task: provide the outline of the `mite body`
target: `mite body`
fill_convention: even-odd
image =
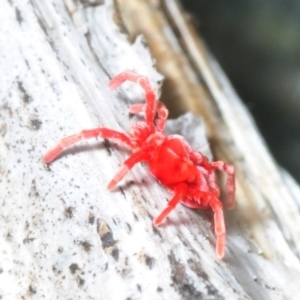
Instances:
[[[136,122],[130,129],[128,134],[103,127],[88,130],[84,130],[77,134],[72,135],[63,139],[53,148],[46,153],[43,159],[45,163],[50,163],[65,149],[82,140],[99,137],[107,139],[112,139],[129,147],[132,153],[106,187],[110,190],[114,189],[118,183],[134,165],[140,162],[146,163],[152,175],[173,194],[165,209],[154,219],[154,226],[160,225],[179,202],[193,209],[202,209],[211,208],[214,213],[215,234],[217,239],[216,246],[216,253],[219,258],[223,258],[225,251],[225,241],[226,233],[223,212],[223,206],[220,200],[220,189],[215,178],[215,170],[224,171],[227,175],[227,198],[226,203],[228,207],[234,206],[235,182],[235,172],[234,167],[221,161],[211,162],[200,152],[193,149],[181,135],[165,135],[164,130],[168,112],[164,104],[156,100],[155,92],[148,78],[129,71],[125,71],[114,78],[109,82],[109,87],[114,89],[126,81],[136,82],[142,87],[145,93],[145,103],[130,106],[129,112],[133,114],[143,113],[145,117],[145,121]]]

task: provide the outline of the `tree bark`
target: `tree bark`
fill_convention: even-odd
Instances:
[[[281,299],[291,299],[300,292],[300,245],[299,188],[292,178],[274,162],[252,120],[217,63],[194,32],[176,1],[72,1],[10,1],[1,1],[0,56],[1,71],[0,110],[0,187],[1,193],[0,231],[0,298],[5,299]],[[52,165],[43,165],[41,158],[46,151],[63,137],[84,129],[104,126],[126,133],[135,119],[129,118],[127,111],[129,104],[143,101],[144,96],[139,86],[128,82],[115,91],[108,90],[109,79],[125,70],[130,70],[149,77],[158,94],[162,85],[162,95],[174,117],[190,110],[204,119],[188,114],[168,124],[168,132],[178,132],[186,137],[194,147],[209,154],[204,132],[205,125],[214,160],[220,159],[235,165],[237,172],[236,208],[225,213],[227,229],[227,248],[224,261],[216,258],[212,214],[208,212],[191,210],[179,205],[162,226],[155,228],[151,222],[166,205],[170,194],[150,176],[146,166],[137,165],[112,193],[105,187],[129,153],[123,146],[102,140],[85,142],[68,149]]]

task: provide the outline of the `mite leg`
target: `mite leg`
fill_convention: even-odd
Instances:
[[[156,107],[158,118],[156,122],[156,127],[158,131],[163,132],[169,112],[165,105],[161,102],[157,102],[157,107]]]
[[[228,208],[232,208],[234,206],[235,198],[234,200],[235,194],[235,169],[233,165],[227,164],[222,161],[218,161],[216,162],[212,162],[211,165],[212,168],[220,171],[224,171],[227,175],[227,196],[226,205]]]
[[[168,116],[168,110],[164,104],[162,102],[158,101],[157,100],[156,109],[157,113],[156,128],[157,131],[163,132],[163,131],[165,127],[166,120]],[[145,113],[145,110],[147,105],[145,104],[133,104],[135,105],[131,105],[129,109],[129,112],[133,114],[137,114],[142,112]]]
[[[168,203],[167,207],[161,212],[159,216],[155,218],[153,222],[155,226],[159,226],[165,219],[169,214],[184,197],[186,195],[187,191],[187,186],[185,183],[181,183],[176,186],[174,190],[174,195]]]
[[[84,130],[77,134],[72,135],[64,138],[55,146],[46,153],[43,158],[44,163],[49,163],[54,160],[57,156],[63,152],[63,150],[71,146],[80,141],[92,138],[100,137],[110,139],[115,139],[115,140],[125,144],[131,148],[131,142],[129,138],[126,134],[106,128],[94,128],[96,129]]]
[[[194,150],[187,142],[186,140],[184,143],[184,145],[188,153],[190,158],[196,166],[200,166],[207,170],[210,170],[211,168],[208,158],[199,151]]]
[[[133,114],[144,113],[145,113],[145,110],[146,104],[142,103],[137,103],[139,104],[134,104],[129,107],[129,113]]]
[[[216,245],[216,253],[218,258],[221,259],[224,257],[225,251],[225,244],[226,232],[224,219],[223,212],[222,203],[216,198],[215,197],[211,197],[210,203],[209,203],[214,213],[214,222],[216,238],[217,238]]]
[[[201,172],[203,174],[204,174],[207,180],[210,191],[213,193],[216,198],[219,198],[220,194],[220,190],[216,181],[214,170],[215,169],[208,160],[207,157],[198,151],[193,150],[186,142],[186,147],[189,153],[189,157],[198,168]]]
[[[218,184],[216,182],[216,177],[213,169],[211,169],[208,174],[207,176],[207,180],[210,191],[213,193],[215,197],[219,199],[220,195],[220,190]]]
[[[136,152],[131,155],[127,160],[125,160],[122,166],[109,183],[107,187],[110,191],[115,188],[115,187],[119,181],[123,179],[123,178],[134,165],[140,162],[145,162],[149,161],[150,157],[149,151],[147,150],[141,150],[143,151]]]
[[[130,71],[126,71],[121,73],[115,77],[109,82],[109,86],[112,90],[116,88],[126,81],[130,81],[138,83],[143,89],[145,93],[146,106],[145,113],[145,118],[147,123],[152,130],[154,130],[154,126],[153,121],[155,116],[156,100],[156,95],[154,90],[148,78],[144,76],[142,76]]]

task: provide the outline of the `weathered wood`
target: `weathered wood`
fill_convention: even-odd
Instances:
[[[174,17],[172,24],[184,39],[192,32],[185,22],[176,2],[166,0],[162,10],[150,1],[140,1],[140,5],[146,5],[148,17],[144,17],[142,8],[135,11],[137,1],[117,1],[119,15],[115,14],[113,1],[52,1],[2,1],[0,13],[1,24],[0,31],[1,42],[0,55],[1,72],[0,109],[0,233],[0,295],[4,299],[32,298],[43,299],[291,299],[300,291],[299,242],[299,188],[291,178],[274,163],[252,121],[217,64],[194,36],[184,44],[179,44],[167,18]],[[133,44],[114,22],[114,17],[128,29],[125,20],[132,22],[139,16],[140,27],[155,30],[155,19],[166,32],[159,36],[169,56],[176,61],[168,73],[164,73],[159,60],[168,65],[162,58],[157,59],[158,67],[167,78],[166,86],[179,87],[175,92],[182,105],[179,111],[192,110],[204,117],[210,140],[214,141],[212,149],[215,157],[232,162],[238,169],[237,207],[225,213],[228,232],[226,258],[219,262],[215,256],[212,214],[204,212],[196,212],[180,206],[172,213],[163,226],[154,229],[152,220],[165,206],[170,194],[150,176],[145,166],[136,166],[114,192],[109,192],[104,188],[129,152],[123,147],[101,141],[90,141],[74,147],[49,166],[42,165],[41,156],[62,137],[79,131],[84,128],[103,126],[126,131],[135,120],[128,117],[127,110],[129,103],[143,100],[141,89],[134,84],[126,84],[116,91],[110,91],[107,86],[109,79],[122,71],[129,69],[149,77],[158,92],[163,78],[155,69],[153,60],[141,36],[131,35]],[[207,146],[199,119],[187,114],[182,132],[196,148]],[[122,4],[134,13],[124,17]],[[168,125],[171,132],[182,119]],[[145,32],[145,37],[151,49],[155,47]],[[194,69],[189,63],[186,54],[194,61]],[[180,101],[185,95],[190,102]],[[154,22],[145,26],[146,19]],[[173,79],[166,76],[175,72]]]

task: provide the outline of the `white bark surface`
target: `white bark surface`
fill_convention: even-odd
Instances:
[[[198,212],[179,206],[161,227],[154,228],[151,221],[165,206],[170,194],[149,175],[146,166],[136,166],[113,193],[106,190],[106,185],[129,153],[121,146],[96,140],[83,143],[68,150],[50,166],[44,166],[41,160],[42,155],[61,138],[84,129],[100,126],[126,131],[135,120],[129,118],[127,111],[129,103],[143,101],[143,92],[134,84],[125,84],[116,91],[110,91],[107,86],[109,79],[127,69],[149,76],[158,93],[163,77],[155,71],[153,60],[140,37],[132,45],[113,22],[113,1],[89,5],[87,1],[1,1],[0,54],[1,75],[0,104],[0,196],[0,298],[5,299],[248,299],[292,299],[300,293],[300,263],[281,234],[277,224],[266,216],[267,232],[274,232],[274,243],[283,259],[268,259],[262,256],[258,247],[248,238],[251,234],[244,224],[242,216],[238,209],[226,213],[228,234],[225,260],[220,261],[216,259],[212,217],[210,213]],[[190,114],[187,119],[197,123],[182,133],[192,132],[190,139],[195,137],[194,133],[204,129]],[[299,189],[286,173],[285,178],[299,200]],[[195,140],[195,147],[207,148],[206,140]],[[237,201],[244,197],[237,191]]]

